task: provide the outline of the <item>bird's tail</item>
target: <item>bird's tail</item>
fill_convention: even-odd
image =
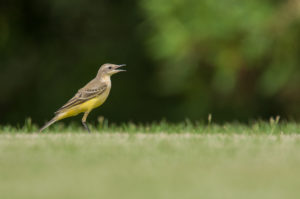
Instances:
[[[40,132],[41,132],[48,127],[57,121],[58,121],[58,119],[56,115],[54,118],[53,118],[42,127],[39,131]]]

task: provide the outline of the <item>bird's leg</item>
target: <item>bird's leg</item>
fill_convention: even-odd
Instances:
[[[88,132],[89,133],[91,133],[86,123],[87,122],[82,122],[82,123],[84,127]]]
[[[87,111],[86,113],[85,111],[83,118],[82,119],[82,123],[85,129],[90,133],[90,131],[86,123],[86,121],[87,117],[90,112],[91,111]]]

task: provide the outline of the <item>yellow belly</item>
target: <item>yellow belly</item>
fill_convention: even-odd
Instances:
[[[89,100],[79,105],[73,107],[63,112],[58,115],[58,120],[60,120],[68,117],[75,116],[83,112],[91,111],[91,110],[100,106],[104,103],[108,95],[108,93],[103,93],[103,94],[95,98]]]

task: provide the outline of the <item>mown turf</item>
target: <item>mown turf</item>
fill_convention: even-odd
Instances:
[[[295,123],[276,124],[278,123],[255,123],[248,125],[229,124],[225,125],[196,125],[188,124],[172,125],[162,124],[143,126],[127,125],[116,127],[107,127],[99,132],[88,134],[78,129],[73,132],[60,132],[54,129],[43,134],[38,134],[25,129],[14,129],[11,133],[4,130],[12,127],[1,127],[0,134],[0,199],[34,199],[41,198],[46,199],[89,198],[161,199],[203,198],[208,199],[231,198],[261,198],[265,199],[298,198],[300,194],[299,186],[300,182],[300,127]]]

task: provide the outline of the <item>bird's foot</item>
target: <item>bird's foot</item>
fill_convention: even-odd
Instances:
[[[82,123],[84,127],[88,132],[88,133],[92,133],[91,132],[86,123],[87,122],[82,122]]]

